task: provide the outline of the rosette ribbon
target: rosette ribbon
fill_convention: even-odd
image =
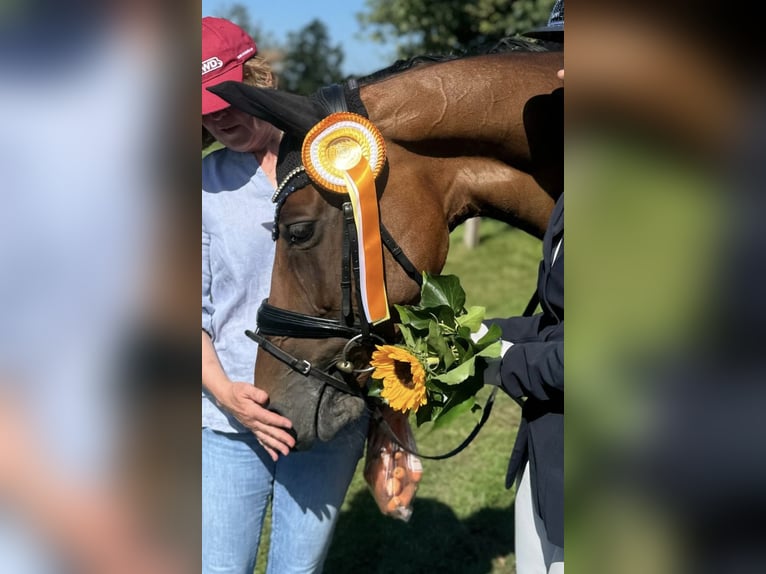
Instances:
[[[369,323],[375,324],[389,319],[389,308],[386,294],[379,212],[375,181],[385,162],[385,147],[382,136],[374,125],[365,117],[349,112],[338,112],[330,115],[314,126],[305,137],[302,148],[302,160],[308,174],[314,182],[331,191],[348,194],[352,205],[358,240],[361,297],[363,309]]]

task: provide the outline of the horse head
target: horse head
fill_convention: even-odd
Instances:
[[[315,440],[330,440],[340,428],[361,416],[367,407],[361,391],[369,372],[366,367],[375,342],[394,338],[393,320],[370,326],[360,308],[358,272],[352,272],[354,236],[347,196],[317,183],[306,172],[301,156],[302,143],[313,127],[331,114],[347,109],[368,119],[378,128],[385,143],[385,161],[375,179],[381,227],[394,244],[382,255],[388,304],[415,303],[420,295],[419,272],[440,273],[447,258],[450,230],[470,216],[485,215],[505,221],[541,237],[554,201],[562,189],[554,171],[562,164],[557,141],[545,146],[545,131],[552,131],[529,106],[561,105],[547,101],[560,85],[555,76],[561,58],[537,59],[515,64],[521,71],[532,65],[524,83],[515,77],[502,57],[485,56],[466,64],[462,60],[427,65],[368,84],[327,87],[310,97],[230,81],[210,89],[236,107],[271,123],[284,132],[278,159],[274,237],[277,241],[270,296],[258,315],[256,384],[270,394],[270,408],[290,418],[297,436],[296,449],[309,449]],[[483,73],[488,77],[480,87],[472,79]],[[561,130],[560,118],[553,122],[553,130]]]

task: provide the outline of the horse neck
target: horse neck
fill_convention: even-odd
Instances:
[[[535,96],[549,93],[562,85],[555,72],[563,65],[563,55],[558,52],[513,52],[459,59],[416,68],[361,87],[360,94],[370,118],[386,138],[399,142],[409,143],[440,142],[454,140],[484,144],[503,160],[510,162],[529,158],[529,149],[525,129],[524,112],[526,103]]]
[[[494,158],[480,156],[436,157],[420,155],[392,142],[388,142],[388,151],[391,162],[397,168],[397,177],[390,178],[382,198],[386,210],[395,213],[418,213],[412,221],[402,222],[402,226],[435,229],[444,224],[449,232],[468,218],[482,216],[504,221],[537,237],[542,237],[555,200],[531,174]]]
[[[554,53],[514,53],[459,60],[425,66],[362,87],[360,93],[369,115],[386,139],[391,164],[396,166],[397,178],[392,177],[387,187],[386,195],[400,194],[412,199],[412,187],[417,186],[417,196],[430,195],[437,202],[450,229],[472,216],[487,216],[507,222],[538,237],[542,236],[555,199],[560,192],[560,173],[562,136],[562,126],[551,122],[539,130],[535,124],[547,107],[562,106],[549,95],[561,84],[556,75],[561,56]]]

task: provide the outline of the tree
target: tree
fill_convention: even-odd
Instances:
[[[262,29],[261,26],[253,22],[250,16],[249,9],[244,5],[239,3],[235,3],[222,8],[217,12],[217,16],[231,21],[236,24],[252,37],[256,43],[259,55],[264,57],[271,65],[275,72],[279,73],[281,69],[281,62],[284,57],[284,50],[274,38],[272,34]]]
[[[366,0],[367,12],[357,14],[357,19],[373,41],[386,44],[396,44],[398,58],[407,58],[422,54],[442,54],[470,52],[495,43],[504,37],[530,30],[547,22],[554,0],[476,0],[470,3],[459,0]]]
[[[306,95],[314,92],[320,87],[341,81],[344,77],[340,69],[345,55],[340,45],[331,46],[326,26],[319,19],[315,19],[298,32],[292,32],[288,34],[286,50],[281,77],[281,88],[292,92]]]
[[[234,3],[219,10],[217,15],[233,22],[239,26],[255,40],[258,47],[258,53],[270,63],[279,80],[279,88],[306,95],[314,92],[320,87],[341,81],[345,76],[341,71],[344,54],[340,44],[331,46],[326,25],[316,18],[299,31],[288,33],[286,43],[281,43],[252,20],[247,6],[239,3]]]

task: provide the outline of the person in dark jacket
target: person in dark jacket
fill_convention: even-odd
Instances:
[[[535,315],[486,320],[487,324],[496,324],[501,327],[504,352],[501,359],[490,364],[485,376],[486,383],[500,386],[504,391],[522,405],[522,418],[506,476],[506,487],[510,488],[518,479],[515,508],[517,572],[563,572],[564,524],[563,520],[564,400],[564,193],[556,202],[543,241],[543,258],[540,264],[536,294],[541,311]]]
[[[539,265],[537,289],[535,295],[541,311],[533,315],[487,320],[486,324],[497,324],[502,330],[503,349],[501,359],[492,361],[485,372],[485,383],[498,386],[522,406],[521,422],[506,474],[506,488],[517,482],[515,509],[515,536],[516,570],[518,574],[563,574],[564,568],[564,239],[564,193],[556,201],[543,240],[542,260]],[[557,0],[554,4],[547,26],[530,32],[525,35],[563,43],[564,25],[564,0]],[[564,80],[564,69],[558,71],[558,77]]]

